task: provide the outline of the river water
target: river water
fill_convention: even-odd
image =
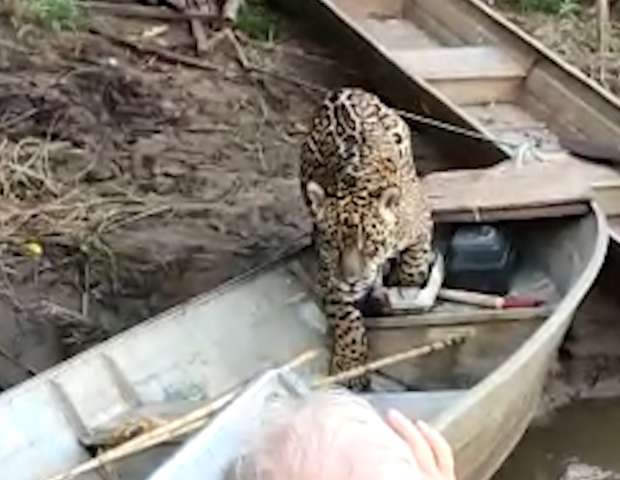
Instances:
[[[559,479],[571,459],[606,470],[620,472],[620,398],[611,400],[584,400],[560,409],[545,425],[531,427],[501,469],[495,476],[493,480],[542,480]]]

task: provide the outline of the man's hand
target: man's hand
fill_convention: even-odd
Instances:
[[[422,421],[417,421],[415,424],[398,411],[390,410],[387,415],[387,423],[408,445],[416,461],[419,472],[419,480],[455,480],[455,471],[454,460],[451,447],[440,433]]]

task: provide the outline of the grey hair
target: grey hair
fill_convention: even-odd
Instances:
[[[414,462],[410,450],[367,401],[344,390],[332,390],[323,392],[314,392],[302,399],[289,399],[273,403],[262,416],[231,471],[234,480],[317,480],[324,478],[362,478],[369,474],[369,478],[387,478],[389,471],[394,479],[394,472],[408,472]],[[363,468],[372,472],[358,472]]]

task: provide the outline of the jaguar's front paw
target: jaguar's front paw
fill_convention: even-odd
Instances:
[[[377,287],[372,290],[360,301],[359,308],[363,316],[370,317],[386,315],[390,314],[391,308],[388,288],[382,287]]]
[[[333,355],[330,367],[330,375],[338,375],[353,369],[361,367],[365,364],[363,362],[355,361],[349,358],[337,355]],[[371,381],[369,373],[365,373],[355,377],[340,381],[339,384],[344,387],[356,392],[366,391],[370,389]]]

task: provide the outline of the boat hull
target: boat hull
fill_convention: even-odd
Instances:
[[[185,402],[187,409],[207,399],[216,397],[270,367],[282,364],[304,351],[317,348],[324,353],[298,373],[308,377],[327,373],[327,354],[324,317],[312,293],[303,265],[313,260],[313,253],[307,248],[295,254],[170,310],[56,366],[0,395],[0,420],[4,429],[0,439],[0,455],[4,477],[14,480],[38,480],[65,471],[90,457],[80,442],[84,434],[110,424],[123,415],[130,416],[144,407]],[[444,433],[454,448],[459,479],[489,479],[522,435],[534,413],[549,366],[577,308],[594,281],[604,259],[608,241],[604,216],[594,206],[588,215],[581,217],[534,222],[522,242],[528,246],[527,254],[543,265],[563,293],[562,299],[552,314],[517,349],[473,386],[450,395],[442,410],[427,409],[425,417]],[[178,445],[169,445],[117,465],[122,480],[145,479]],[[414,416],[423,410],[412,405],[409,414]]]
[[[582,272],[577,281],[569,288],[555,311],[533,335],[525,342],[513,356],[473,389],[451,409],[438,417],[434,423],[447,437],[455,450],[458,474],[457,478],[468,480],[491,478],[522,437],[536,411],[550,367],[555,360],[558,348],[571,324],[575,312],[595,281],[604,262],[608,244],[605,216],[595,207],[595,215],[574,227],[571,245],[565,242],[571,235],[561,238],[548,231],[548,236],[541,232],[548,242],[532,242],[531,246],[545,251],[557,279],[574,278],[575,268]]]

